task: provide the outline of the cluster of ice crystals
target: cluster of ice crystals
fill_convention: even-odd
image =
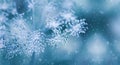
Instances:
[[[61,2],[60,0],[60,5],[57,5],[56,2],[57,1],[38,0],[28,0],[24,1],[29,3],[25,3],[29,5],[25,6],[27,5],[23,5],[20,5],[24,3],[23,2],[20,4],[16,5],[14,4],[18,1],[13,2],[15,1],[3,0],[5,1],[0,1],[0,14],[2,13],[2,15],[0,15],[0,45],[0,49],[4,47],[5,52],[6,50],[7,57],[12,58],[15,56],[25,54],[25,56],[31,56],[35,53],[37,55],[39,55],[45,51],[46,44],[46,40],[48,41],[48,45],[55,47],[56,45],[59,46],[59,43],[63,45],[66,44],[67,37],[70,36],[79,36],[80,33],[85,33],[84,26],[85,24],[86,26],[85,19],[76,19],[78,18],[74,15],[74,11],[72,9],[73,3],[68,0],[63,1]],[[48,35],[48,34],[44,32],[45,31],[43,29],[46,29],[48,30],[49,29],[53,31],[51,35],[54,37],[48,38],[44,37]],[[36,24],[41,24],[40,22],[38,23],[38,21],[42,21],[45,23],[44,28],[42,29],[40,28],[37,27],[40,27]],[[20,12],[22,11],[21,9],[19,13],[19,6],[22,9],[22,6],[23,6],[23,9],[23,11],[26,6],[26,11],[24,12]],[[31,20],[29,20],[29,16],[28,19],[26,14],[27,14],[30,13]],[[7,29],[10,32],[6,32]],[[68,49],[70,48],[64,47]],[[35,11],[39,10],[38,11],[38,12]],[[43,19],[45,20],[40,20]],[[28,23],[30,22],[31,24]],[[27,9],[28,7],[28,11]],[[32,20],[32,24],[31,22]],[[60,6],[60,9],[59,7]],[[38,18],[40,19],[37,19]],[[7,36],[9,37],[6,37]]]
[[[16,38],[17,40],[17,44],[19,44],[20,48],[18,47],[20,49],[16,49],[18,50],[22,50],[18,52],[21,53],[23,53],[27,55],[27,56],[31,56],[33,52],[34,53],[35,52],[37,54],[44,52],[44,45],[41,43],[43,43],[42,36],[43,38],[42,34],[43,35],[40,31],[31,31],[25,22],[25,20],[23,19],[15,19],[14,23],[12,23],[10,27],[11,27],[11,30],[12,36]],[[12,51],[16,51],[17,50],[12,50]],[[13,45],[17,46],[16,44]]]
[[[87,23],[85,23],[85,19],[78,19],[77,16],[73,15],[75,14],[74,10],[72,10],[72,7],[74,3],[70,2],[67,0],[66,0],[63,2],[58,3],[61,5],[59,9],[59,5],[58,5],[53,2],[48,3],[45,7],[44,10],[44,14],[43,12],[46,24],[46,28],[50,29],[52,30],[54,34],[53,35],[54,37],[48,39],[50,47],[51,46],[56,47],[60,46],[60,44],[64,44],[62,45],[66,44],[66,41],[70,35],[71,36],[79,37],[80,33],[85,33],[86,27],[85,29],[85,25],[87,25]],[[67,4],[67,6],[64,5]]]
[[[79,33],[84,33],[85,30],[82,29],[84,29],[84,25],[86,25],[85,20],[86,19],[80,19],[82,20],[76,19],[78,18],[74,15],[74,11],[70,9],[65,10],[67,9],[64,10],[64,7],[62,10],[58,11],[56,6],[53,6],[55,5],[50,3],[49,6],[46,7],[45,12],[46,14],[47,12],[46,19],[46,28],[48,28],[52,29],[55,34],[63,34],[61,33],[69,34],[75,36],[79,36]]]

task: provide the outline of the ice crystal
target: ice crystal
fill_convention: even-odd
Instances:
[[[58,12],[54,17],[53,13],[51,16],[51,12],[55,12],[54,11],[56,12],[58,11],[54,9],[57,9],[53,6],[50,7],[53,11],[46,12],[48,13],[48,15],[46,20],[46,24],[47,26],[45,27],[52,29],[55,34],[60,34],[64,33],[68,34],[69,33],[71,35],[75,36],[79,36],[79,33],[84,33],[85,30],[82,29],[86,29],[84,27],[85,24],[86,26],[85,19],[80,19],[82,20],[77,19],[77,17],[75,16],[73,11],[65,11],[61,12],[63,11]]]
[[[18,50],[20,53],[23,53],[27,55],[28,57],[30,55],[31,57],[32,53],[36,52],[34,53],[38,54],[42,52],[44,52],[44,46],[42,40],[43,42],[42,37],[43,39],[41,32],[39,31],[31,31],[25,22],[25,20],[23,19],[15,19],[14,23],[12,23],[10,27],[11,27],[11,30],[12,36],[16,38],[20,47]],[[12,51],[14,51],[13,49]],[[22,51],[19,51],[20,50]]]
[[[37,56],[38,56],[45,51],[46,45],[48,45],[51,47],[60,47],[59,43],[60,44],[62,45],[66,44],[66,42],[69,36],[75,36],[79,37],[80,32],[81,33],[85,33],[84,25],[86,25],[85,20],[86,19],[78,19],[78,18],[75,14],[74,10],[72,8],[74,3],[67,0],[63,1],[58,1],[58,3],[55,2],[57,1],[39,0],[30,0],[22,1],[21,3],[17,3],[21,1],[19,0],[13,1],[3,0],[5,1],[0,1],[0,39],[0,49],[2,49],[3,48],[6,52],[6,57],[10,59],[10,58],[14,58],[15,56],[22,55],[30,57],[35,54]],[[68,43],[63,47],[71,53],[73,48],[71,47],[66,47],[70,44]],[[49,35],[50,34],[45,32],[49,30],[53,31],[50,33],[52,33],[50,38],[48,38]],[[27,5],[22,5],[22,4],[26,4]],[[59,2],[59,6],[58,4]],[[60,5],[60,9],[59,7]],[[39,12],[36,12],[37,11]]]

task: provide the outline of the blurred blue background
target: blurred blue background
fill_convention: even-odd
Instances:
[[[120,6],[120,0],[10,0],[1,0],[0,3],[0,22],[6,22],[0,24],[1,28],[0,29],[0,65],[119,65],[120,63]],[[79,37],[71,36],[69,36],[65,44],[64,45],[65,41],[60,40],[65,40],[66,39],[61,37],[56,39],[62,42],[52,42],[58,44],[55,46],[59,46],[57,48],[52,46],[51,47],[50,41],[44,40],[47,38],[51,38],[53,33],[52,29],[46,28],[46,17],[50,14],[45,12],[46,10],[51,13],[53,17],[54,16],[58,14],[58,10],[59,11],[65,12],[62,10],[73,12],[74,16],[76,16],[76,19],[85,19],[84,23],[88,23],[84,27],[86,28],[85,33],[79,33]],[[28,37],[33,35],[32,34],[37,36],[41,38],[44,42],[43,45],[45,45],[44,50],[44,52],[40,51],[39,50],[43,49],[39,43],[33,44],[36,47],[30,47],[33,45],[26,46],[29,47],[27,50],[16,44],[23,43],[24,43],[25,37],[27,37],[27,35],[26,31],[21,30],[25,30],[30,31],[28,30],[34,31],[38,30],[38,33],[34,32],[29,34]],[[20,35],[18,38],[14,37],[11,38],[11,30],[9,29],[12,29],[13,33]],[[52,6],[48,4],[52,4],[56,7],[57,11],[54,11],[54,8],[49,8],[45,9],[47,5],[48,6]],[[25,24],[24,22],[20,23],[15,23],[15,25],[13,20],[18,21],[23,18],[25,19]],[[44,37],[39,36],[39,32],[41,32],[42,30],[45,34]],[[2,25],[6,26],[5,27],[5,36],[3,33]],[[32,37],[29,39],[32,40],[35,38],[37,39],[37,37]],[[20,49],[24,50],[26,51],[19,52]],[[34,49],[29,51],[31,52],[26,52],[30,49]],[[21,27],[21,29],[15,28],[17,27]],[[16,26],[9,26],[13,24]],[[41,52],[37,56],[37,51],[38,53]],[[14,42],[15,46],[11,44],[13,44]],[[8,41],[11,40],[12,38],[12,41]],[[26,53],[21,53],[24,52]]]

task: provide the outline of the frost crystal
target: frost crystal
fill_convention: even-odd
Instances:
[[[64,6],[63,9],[62,9],[58,11],[57,6],[56,4],[56,6],[52,3],[51,3],[47,5],[45,9],[45,13],[47,13],[46,16],[46,28],[52,29],[55,34],[60,34],[64,33],[65,34],[69,34],[75,36],[79,36],[79,33],[86,33],[83,31],[86,31],[82,29],[84,29],[84,25],[86,25],[85,20],[86,19],[80,19],[82,20],[76,19],[78,18],[74,15],[74,11],[70,9],[65,9],[64,10]]]
[[[74,36],[79,37],[80,33],[85,33],[86,28],[84,26],[88,24],[86,22],[85,24],[85,19],[77,19],[77,18],[74,14],[74,12],[71,7],[73,3],[69,2],[69,3],[68,6],[69,8],[64,7],[64,5],[64,4],[67,4],[68,2],[67,0],[63,3],[59,3],[62,5],[63,5],[63,6],[61,6],[61,10],[59,10],[56,4],[52,2],[53,3],[49,3],[48,6],[47,4],[44,11],[45,15],[44,13],[45,17],[46,27],[47,28],[52,30],[54,34],[53,35],[54,37],[47,40],[49,41],[51,46],[55,46],[53,47],[60,46],[58,45],[63,43],[65,44],[66,41],[69,36]]]
[[[18,50],[20,53],[23,53],[27,55],[27,56],[31,56],[33,52],[34,53],[35,52],[37,54],[44,52],[44,45],[42,44],[43,42],[42,37],[43,39],[42,35],[44,34],[42,34],[38,31],[30,31],[30,30],[25,22],[25,20],[21,19],[15,19],[14,23],[12,24],[11,24],[10,28],[11,26],[11,30],[12,36],[15,36],[13,37],[17,38],[18,43],[20,47]],[[16,47],[16,44],[15,45]],[[19,51],[20,50],[22,51]]]
[[[35,54],[36,56],[40,56],[44,52],[47,45],[51,47],[59,47],[59,43],[60,44],[64,45],[69,36],[75,36],[79,37],[80,32],[81,33],[85,33],[85,29],[84,25],[86,25],[85,20],[86,19],[78,19],[78,18],[75,14],[74,10],[72,8],[74,3],[68,1],[68,0],[56,2],[57,1],[39,0],[26,0],[21,2],[20,0],[14,0],[16,1],[3,0],[5,1],[0,1],[0,39],[0,49],[2,49],[6,51],[5,54],[8,59],[16,57],[14,56],[23,55],[29,57],[30,57]],[[65,47],[70,53],[72,49],[67,47],[69,44],[68,42],[67,45]],[[51,30],[50,35],[51,35],[49,38],[49,31],[47,34],[46,31]],[[60,8],[58,4],[58,2],[60,4]],[[19,2],[21,3],[18,3]],[[25,4],[27,5],[24,5]]]

